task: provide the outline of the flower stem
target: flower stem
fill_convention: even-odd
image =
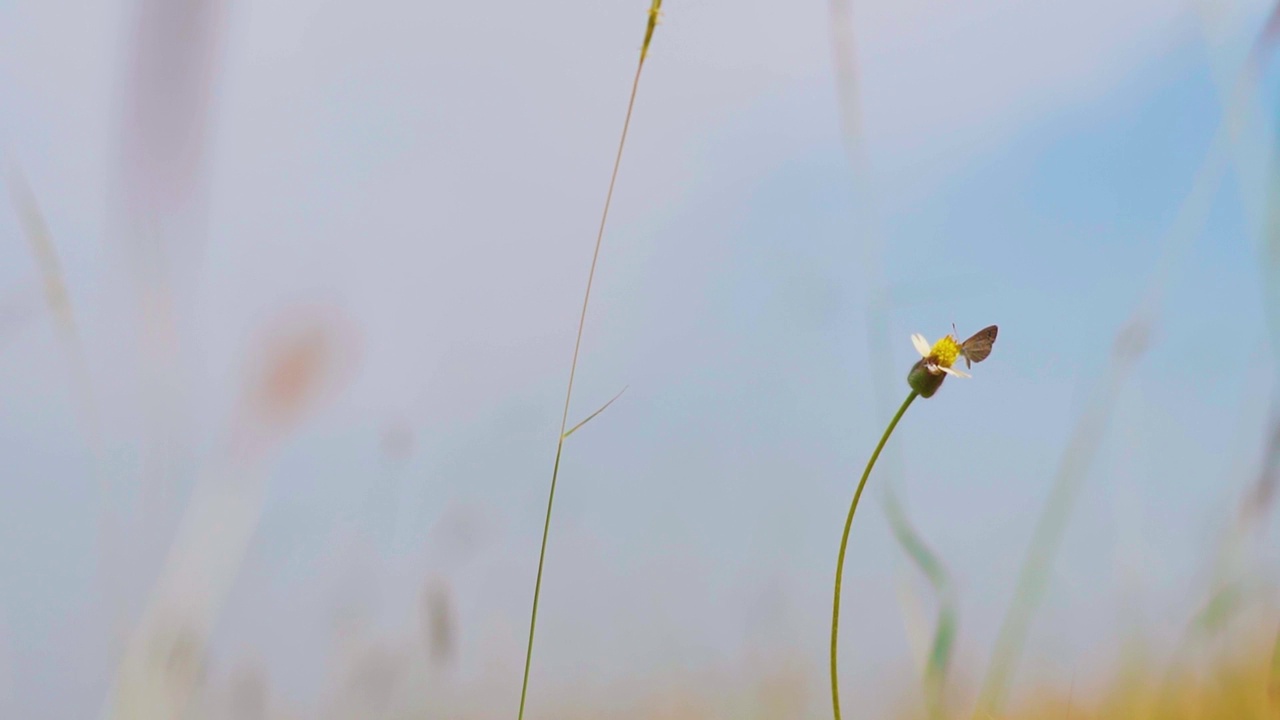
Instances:
[[[839,549],[834,588],[830,658],[830,667],[833,710],[835,720],[841,720],[840,708],[837,663],[838,636],[841,593],[844,563],[851,526],[864,488],[872,470],[881,452],[900,420],[919,393],[913,390],[907,397],[890,422],[870,458],[862,475],[852,500],[844,527]]]

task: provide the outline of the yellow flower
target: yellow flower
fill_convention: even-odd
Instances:
[[[953,368],[953,364],[962,354],[962,346],[954,336],[949,334],[941,338],[930,347],[923,336],[919,334],[913,334],[912,341],[916,349],[921,354],[924,368],[934,375],[949,374],[961,377],[972,377],[966,373]]]
[[[915,347],[922,357],[912,367],[908,375],[908,383],[921,397],[928,398],[935,394],[948,374],[962,377],[970,377],[968,374],[953,367],[956,360],[965,355],[963,345],[952,335],[946,335],[930,346],[922,335],[914,334],[911,339]]]

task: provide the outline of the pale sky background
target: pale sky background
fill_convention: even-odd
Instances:
[[[428,577],[448,583],[458,623],[457,687],[485,688],[480,707],[513,713],[560,405],[585,275],[648,8],[646,2],[432,3],[263,1],[226,4],[209,112],[203,207],[170,233],[181,339],[174,435],[187,445],[157,519],[133,525],[123,602],[138,613],[191,482],[220,458],[244,372],[263,330],[298,306],[329,308],[350,330],[350,372],[274,455],[263,521],[213,638],[214,675],[248,661],[267,667],[277,693],[304,708],[320,704],[335,661],[334,618],[346,602],[364,608],[372,635],[411,645],[419,593]],[[533,718],[581,689],[620,686],[639,696],[701,672],[748,675],[755,656],[812,670],[813,714],[823,716],[830,585],[840,527],[858,475],[887,418],[874,405],[866,327],[865,225],[842,143],[826,2],[669,1],[647,62],[598,273],[570,421],[628,387],[624,397],[567,443],[547,565],[532,688]],[[1113,337],[1138,302],[1222,115],[1225,77],[1237,71],[1269,8],[1265,2],[855,1],[860,104],[891,307],[892,396],[905,396],[912,334],[1001,325],[992,359],[911,410],[892,442],[904,469],[901,489],[913,521],[955,575],[960,605],[959,676],[980,676],[1068,434],[1104,373]],[[1274,96],[1249,114],[1206,228],[1171,275],[1153,344],[1122,391],[1104,447],[1083,488],[1019,677],[1087,680],[1133,630],[1171,644],[1206,594],[1209,562],[1261,455],[1275,370],[1265,327],[1257,207]],[[102,411],[107,474],[121,490],[116,509],[137,506],[148,444],[133,257],[119,219],[123,94],[136,12],[131,2],[0,0],[0,151],[24,171],[51,225]],[[0,591],[0,716],[34,718],[86,717],[100,706],[112,676],[96,552],[97,482],[64,351],[41,298],[38,268],[8,204],[0,219]],[[904,580],[932,603],[887,530],[878,475],[855,524],[846,576],[842,669],[849,695],[886,708],[914,672],[897,587]],[[1274,526],[1248,570],[1270,589],[1280,561]],[[383,433],[401,425],[412,431],[412,455],[400,466],[383,453]]]

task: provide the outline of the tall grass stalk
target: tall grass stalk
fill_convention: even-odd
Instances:
[[[834,585],[830,656],[830,669],[833,711],[835,720],[841,720],[840,708],[838,676],[838,637],[841,595],[844,563],[851,526],[862,494],[871,472],[885,445],[902,417],[919,394],[916,390],[912,390],[891,420],[871,456],[859,481],[848,512],[840,543]]]
[[[628,103],[595,243],[575,339],[556,450],[549,490],[533,597],[518,716],[522,720],[525,709],[546,551],[559,470],[565,438],[602,411],[603,407],[568,431],[568,416],[587,312],[602,242],[639,85],[648,50],[659,19],[662,0],[651,0],[645,34],[630,93]]]

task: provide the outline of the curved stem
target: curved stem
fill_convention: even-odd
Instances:
[[[881,452],[898,423],[918,394],[914,389],[902,404],[888,425],[867,464],[854,494],[846,520],[839,549],[834,588],[830,657],[830,667],[833,710],[835,720],[840,720],[841,716],[840,709],[837,666],[838,662],[837,656],[840,604],[844,561],[852,522],[867,480]]]

